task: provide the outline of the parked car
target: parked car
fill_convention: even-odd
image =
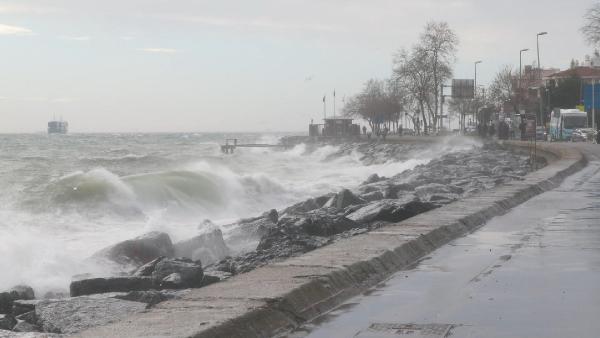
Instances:
[[[572,142],[592,142],[595,140],[596,132],[594,129],[590,128],[578,128],[580,129],[575,129],[572,134],[571,139]]]

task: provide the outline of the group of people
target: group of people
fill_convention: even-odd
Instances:
[[[376,128],[374,129],[375,133],[375,135],[378,139],[380,138],[384,140],[385,141],[388,134],[389,134],[389,130],[387,126],[382,127],[384,128]],[[367,127],[363,125],[362,129],[363,135],[364,135],[368,138],[366,139],[371,139],[371,133],[367,131]],[[401,125],[399,128],[399,133],[401,133],[402,129]]]
[[[505,121],[498,121],[497,123],[493,123],[481,124],[477,126],[478,135],[483,138],[495,136],[497,134],[498,139],[504,140],[508,140],[510,138],[514,138],[514,130],[512,130],[509,124]],[[524,131],[522,129],[521,135],[524,135]]]

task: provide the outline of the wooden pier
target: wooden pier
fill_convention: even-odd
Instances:
[[[225,154],[233,154],[236,148],[281,148],[286,149],[294,146],[293,145],[283,144],[255,144],[257,143],[240,144],[237,139],[226,139],[225,144],[221,146],[221,151]]]

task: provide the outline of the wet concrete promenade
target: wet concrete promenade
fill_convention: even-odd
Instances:
[[[412,270],[398,272],[384,284],[359,297],[352,299],[317,322],[307,325],[290,336],[331,337],[600,337],[600,145],[575,144],[570,146],[581,148],[589,159],[587,167],[569,178],[558,188],[533,198],[502,216],[494,218],[478,231],[452,242],[425,258]]]

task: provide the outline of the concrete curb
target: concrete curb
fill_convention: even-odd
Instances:
[[[568,176],[583,168],[587,161],[578,150],[555,144],[538,144],[538,154],[547,158],[550,165],[526,176],[524,180],[511,182],[491,191],[467,198],[396,224],[340,241],[297,257],[263,267],[234,277],[224,282],[193,290],[182,299],[162,303],[147,312],[131,316],[120,322],[88,330],[77,335],[83,337],[265,337],[282,335],[304,323],[330,310],[349,298],[382,281],[394,273],[412,265],[429,253],[456,238],[473,231],[493,217],[504,214],[510,209],[543,192],[556,187]],[[523,142],[504,142],[513,147],[527,147]]]

